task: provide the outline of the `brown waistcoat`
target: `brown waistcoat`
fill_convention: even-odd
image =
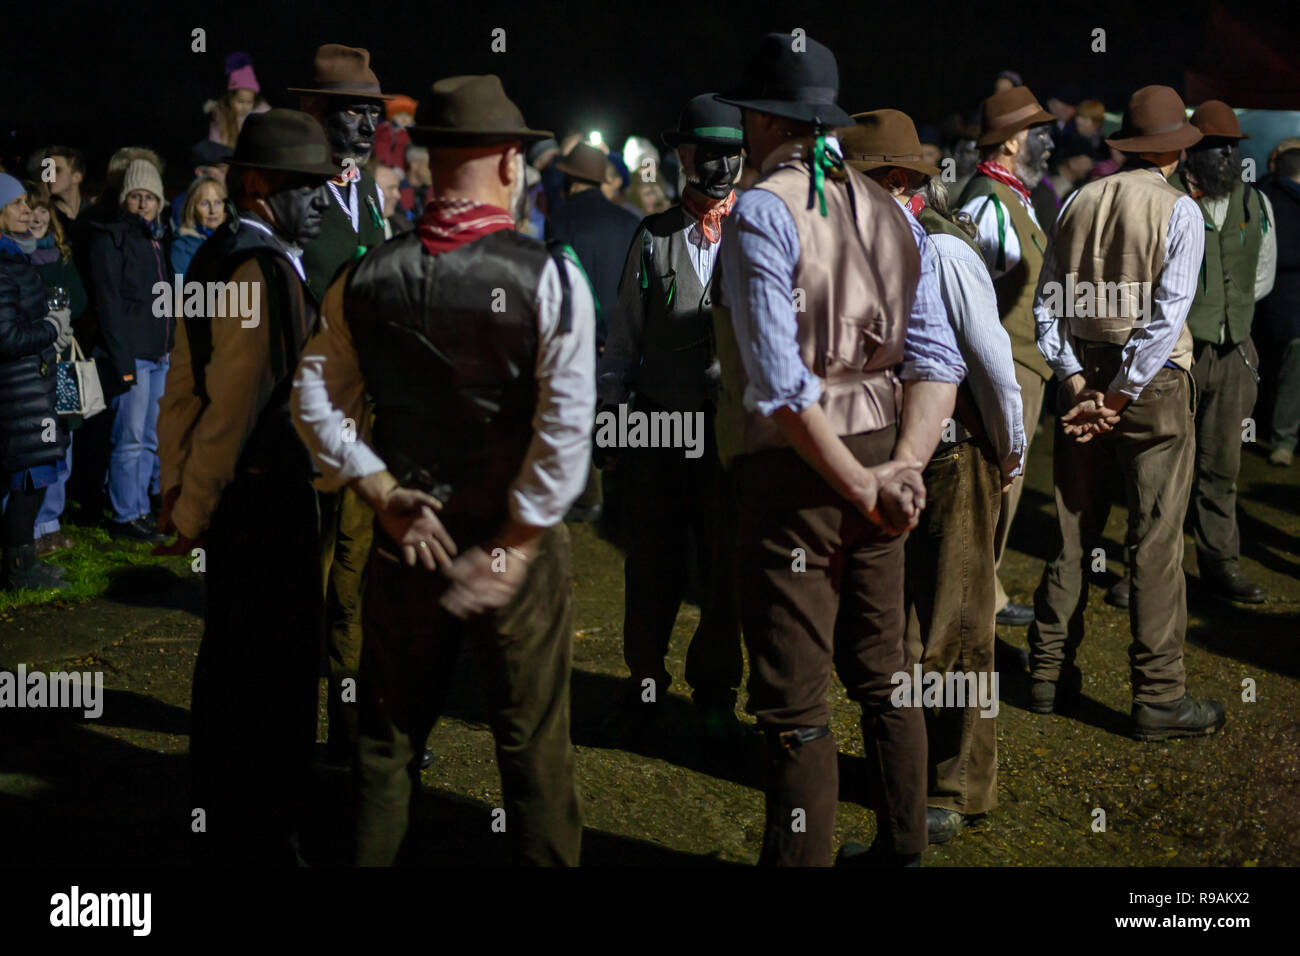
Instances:
[[[1074,340],[1122,345],[1127,342],[1135,326],[1150,318],[1155,290],[1163,268],[1168,224],[1174,205],[1183,194],[1155,171],[1143,168],[1124,170],[1082,186],[1060,219],[1056,241],[1057,272],[1064,284],[1059,301],[1067,311],[1069,332]],[[1185,370],[1191,369],[1193,340],[1189,328],[1184,325],[1169,360]],[[1081,283],[1092,283],[1092,291],[1078,288]]]
[[[902,209],[881,187],[847,166],[845,177],[827,177],[823,186],[828,215],[822,216],[816,203],[809,209],[811,171],[797,154],[812,147],[793,140],[782,154],[765,162],[766,173],[754,187],[772,192],[787,205],[796,226],[800,254],[795,269],[793,294],[797,323],[796,341],[805,366],[821,381],[820,403],[832,428],[841,436],[875,431],[896,424],[901,406],[901,385],[893,369],[902,362],[906,327],[920,275],[920,255]],[[735,346],[728,308],[714,309],[723,379],[718,412],[718,441],[723,458],[789,444],[771,418],[744,410],[741,403],[747,380]]]

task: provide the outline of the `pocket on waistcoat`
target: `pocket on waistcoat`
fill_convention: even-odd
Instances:
[[[884,344],[886,317],[878,311],[868,315],[858,316],[841,316],[832,329],[831,334],[832,339],[827,364],[833,363],[854,370],[861,370],[865,368],[876,348]]]

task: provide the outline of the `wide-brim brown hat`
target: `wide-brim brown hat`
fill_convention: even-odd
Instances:
[[[1251,137],[1242,132],[1238,118],[1232,108],[1221,100],[1209,100],[1197,107],[1190,119],[1191,124],[1200,130],[1204,138],[1243,140]]]
[[[507,96],[498,75],[456,75],[439,80],[431,85],[430,95],[420,101],[414,125],[408,129],[413,141],[423,146],[472,146],[517,141],[528,143],[553,137],[553,132],[528,128],[520,110]]]
[[[277,108],[261,113],[250,113],[239,135],[235,152],[230,161],[230,166],[276,171],[328,178],[338,175],[341,168],[333,161],[331,148],[321,124],[309,114],[295,110]]]
[[[857,125],[841,129],[838,134],[845,161],[852,167],[863,172],[883,167],[899,167],[931,177],[941,174],[940,168],[922,161],[921,144],[913,120],[905,113],[891,108],[852,114]]]
[[[602,184],[606,177],[608,159],[604,153],[595,147],[585,143],[579,143],[566,155],[554,164],[556,169],[572,178],[597,185]]]
[[[1015,86],[986,98],[980,108],[980,132],[977,142],[978,146],[989,146],[1007,141],[1021,131],[1032,126],[1054,121],[1054,116],[1043,108],[1027,86]]]
[[[1120,128],[1115,137],[1104,140],[1107,145],[1126,153],[1155,152],[1167,152],[1184,149],[1200,141],[1204,134],[1188,121],[1185,104],[1177,92],[1168,86],[1152,85],[1137,90],[1131,97]]]
[[[314,62],[314,77],[310,86],[301,88],[290,87],[288,92],[334,96],[346,96],[388,100],[393,98],[382,92],[378,78],[370,67],[370,53],[362,48],[354,48],[336,44],[324,44],[317,49]]]

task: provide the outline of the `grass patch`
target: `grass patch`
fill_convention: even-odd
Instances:
[[[62,589],[40,589],[0,590],[0,614],[5,614],[16,608],[42,605],[83,603],[106,592],[115,576],[123,571],[143,566],[157,566],[179,571],[188,570],[192,559],[187,556],[171,556],[157,557],[150,555],[151,543],[113,540],[104,528],[88,528],[65,524],[60,530],[75,543],[73,547],[54,552],[41,559],[64,568],[66,583]]]

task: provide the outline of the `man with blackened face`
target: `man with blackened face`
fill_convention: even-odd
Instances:
[[[323,217],[320,235],[307,248],[304,263],[310,288],[319,301],[341,267],[385,240],[382,192],[369,174],[362,171],[372,154],[377,130],[383,119],[384,101],[392,98],[382,93],[378,80],[369,65],[369,54],[366,50],[327,43],[316,52],[314,79],[300,88],[290,88],[301,95],[301,109],[315,117],[324,129],[338,173],[327,185],[332,204]]]
[[[309,289],[320,302],[333,280],[346,266],[386,240],[383,193],[370,174],[362,171],[372,153],[385,102],[393,98],[382,92],[367,50],[327,43],[317,50],[312,81],[290,91],[300,93],[302,109],[319,120],[329,142],[336,175],[324,185],[329,202],[321,218],[318,236],[306,245],[303,261]],[[373,513],[350,488],[322,501],[324,546],[322,575],[327,583],[327,625],[330,668],[327,761],[338,766],[350,765],[357,738],[355,707],[343,703],[345,681],[357,678],[361,647],[360,592],[362,571],[371,547]]]
[[[1265,600],[1264,589],[1244,578],[1239,569],[1239,536],[1236,519],[1236,480],[1240,466],[1242,421],[1252,414],[1258,391],[1258,356],[1250,334],[1257,300],[1268,294],[1274,285],[1277,251],[1272,205],[1265,194],[1244,181],[1239,142],[1245,138],[1234,111],[1225,103],[1213,99],[1199,106],[1190,120],[1204,135],[1200,141],[1187,148],[1182,170],[1170,180],[1196,200],[1205,221],[1205,252],[1202,275],[1186,322],[1194,340],[1192,375],[1197,387],[1195,472],[1189,514],[1197,549],[1202,584],[1225,599],[1252,604]]]
[[[976,239],[993,278],[1001,322],[1010,335],[1017,379],[1021,389],[1026,462],[1039,417],[1050,369],[1038,350],[1032,305],[1047,239],[1029,196],[1045,175],[1052,150],[1053,115],[1042,108],[1028,87],[1016,86],[991,95],[981,106],[981,131],[976,143],[981,159],[958,204],[975,222],[978,232]],[[1023,472],[1003,496],[995,537],[995,559],[1000,563],[1023,486]],[[995,598],[998,624],[1025,627],[1033,621],[1033,607],[1011,602],[998,580]]]
[[[299,111],[274,109],[247,117],[226,177],[237,216],[223,224],[199,247],[186,273],[188,281],[230,289],[217,313],[184,307],[158,420],[163,504],[159,527],[177,538],[159,552],[191,556],[201,544],[211,562],[206,582],[205,630],[196,665],[192,703],[191,758],[196,803],[211,813],[209,833],[201,841],[200,855],[216,863],[292,865],[301,860],[297,853],[298,812],[310,783],[315,743],[321,602],[317,500],[309,457],[289,418],[289,394],[298,358],[318,315],[315,301],[306,287],[301,250],[317,238],[329,197],[323,186],[336,169],[324,131],[313,118]]]
[[[622,489],[638,518],[629,533],[623,654],[630,671],[629,707],[646,709],[657,705],[642,702],[644,681],[655,681],[655,701],[665,700],[671,677],[664,667],[669,641],[686,586],[685,569],[693,563],[701,570],[701,618],[690,646],[685,675],[706,733],[729,734],[737,729],[734,705],[743,667],[734,586],[728,574],[736,563],[724,550],[735,535],[726,528],[734,506],[718,457],[713,429],[718,374],[713,345],[711,283],[723,222],[735,203],[734,187],[743,168],[741,111],[707,94],[692,99],[680,115],[678,128],[664,132],[663,140],[677,151],[684,179],[681,204],[644,219],[629,250],[598,373],[599,404],[611,408],[631,402],[631,411],[680,413],[704,424],[701,449],[687,454],[680,448],[637,448],[610,457],[628,487]],[[691,540],[698,549],[697,561],[690,561],[684,549]]]

